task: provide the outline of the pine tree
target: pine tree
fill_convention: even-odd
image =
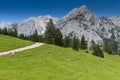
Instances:
[[[15,37],[18,37],[17,27],[14,25],[13,30],[14,35],[13,33],[14,38]]]
[[[71,47],[72,40],[69,36],[65,36],[63,40],[64,47]]]
[[[6,26],[3,30],[3,34],[6,35],[8,35],[8,32]]]
[[[55,43],[54,41],[55,45],[62,46],[63,46],[63,37],[61,31],[57,28],[55,31]]]
[[[104,48],[105,52],[108,52],[108,54],[118,54],[118,46],[117,42],[109,39],[105,39],[104,42]]]
[[[78,40],[75,35],[72,41],[72,48],[77,51],[79,51],[79,44],[78,46],[79,42]]]
[[[56,30],[54,24],[53,25],[53,21],[54,20],[50,19],[47,25],[45,33],[45,42],[49,44],[55,44],[55,34]]]
[[[87,49],[87,42],[85,40],[84,34],[81,39],[81,49]]]
[[[44,42],[44,40],[45,40],[43,35],[39,35],[38,38],[39,43],[40,42]]]
[[[35,28],[35,32],[31,35],[31,40],[35,42],[38,42],[38,33],[36,29]]]
[[[98,46],[100,45],[97,45],[93,47],[94,52],[92,54],[96,56],[104,58],[104,55],[102,49]]]
[[[92,44],[90,48],[93,50],[94,46],[96,46],[96,42],[95,44],[94,40],[92,40],[91,43]]]
[[[0,27],[0,34],[2,34],[2,29]]]
[[[13,36],[14,34],[14,32],[12,28],[9,28],[8,30],[8,34],[9,36]]]
[[[21,39],[25,39],[25,38],[24,34],[20,34],[19,37]]]
[[[80,48],[81,42],[80,44],[80,39],[78,37],[77,40],[78,48]]]

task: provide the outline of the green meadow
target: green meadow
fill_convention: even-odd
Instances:
[[[33,44],[33,42],[29,41],[27,41],[16,38],[4,35],[0,35],[0,52],[9,50],[22,47]]]
[[[92,51],[88,51],[90,52],[86,54],[84,50],[79,50],[79,52],[75,51],[70,48],[64,48],[53,45],[45,44],[41,46],[40,47],[25,51],[17,53],[13,55],[9,55],[3,56],[0,57],[0,80],[120,80],[120,56],[109,55],[109,54],[104,53],[105,57],[106,58],[102,58],[91,55]],[[7,37],[7,41],[3,38],[4,36],[0,35],[0,48],[3,46],[7,45],[8,46],[7,50],[10,49],[27,45],[32,44],[32,42],[20,40],[21,39],[17,39],[6,36],[4,37]],[[1,51],[6,50],[5,48],[1,49],[0,49]],[[9,41],[8,44],[4,44],[8,41]],[[16,45],[14,44],[15,42],[16,44]],[[15,47],[12,46],[15,45]]]

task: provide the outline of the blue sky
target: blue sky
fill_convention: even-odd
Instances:
[[[120,0],[0,0],[0,23],[5,22],[20,22],[27,18],[29,18],[31,16],[35,16],[46,15],[48,14],[55,17],[59,17],[60,18],[64,16],[70,11],[74,8],[79,7],[83,5],[85,5],[91,10],[98,16],[106,16],[108,17],[120,15]]]

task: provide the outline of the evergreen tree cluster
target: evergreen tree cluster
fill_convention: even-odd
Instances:
[[[1,29],[0,27],[0,34],[7,35],[15,37],[18,37],[17,34],[18,36],[17,32],[17,28],[15,27],[11,28],[8,29],[6,28]]]
[[[81,49],[87,49],[87,42],[85,40],[84,34],[81,39]]]
[[[79,48],[80,44],[80,40],[78,38],[77,39],[75,35],[72,40],[72,48],[77,51],[79,51],[79,50],[80,46]]]
[[[92,51],[93,49],[93,53],[92,54],[99,57],[104,58],[104,55],[103,50],[101,45],[95,43],[93,39],[91,42],[91,44],[92,44],[90,48]]]
[[[55,28],[55,26],[51,18],[47,25],[45,33],[45,42],[49,44],[54,44],[59,46],[63,46],[63,37],[61,31],[57,28]]]
[[[109,39],[104,39],[104,48],[105,52],[107,52],[109,54],[118,54],[118,46],[117,42]]]
[[[75,50],[77,51],[81,48],[79,47],[82,46],[81,49],[87,49],[87,45],[85,40],[83,35],[81,42],[82,40],[83,44],[80,45],[80,41],[76,36],[72,37],[66,36],[63,38],[61,31],[57,28],[55,28],[55,26],[51,18],[47,25],[45,33],[45,42],[49,44],[52,44],[65,47],[68,48],[66,47],[71,47]]]
[[[29,40],[35,42],[44,42],[44,38],[43,35],[38,35],[38,33],[36,29],[33,34],[28,36],[29,35],[20,34],[18,37],[18,38],[26,40]]]
[[[0,34],[7,35],[14,37],[15,37],[26,40],[30,40],[36,42],[44,42],[44,37],[42,35],[38,35],[38,33],[36,29],[35,31],[32,35],[28,36],[26,36],[23,34],[18,35],[17,28],[18,27],[14,27],[12,28],[8,28],[10,29],[5,28],[1,29],[0,27]]]
[[[96,56],[104,58],[103,50],[101,49],[99,45],[95,45],[94,47],[93,45],[93,51],[95,52],[91,53]]]
[[[63,40],[64,46],[64,47],[69,48],[67,47],[71,47],[72,43],[72,38],[69,36],[65,36]]]
[[[64,43],[64,47],[71,47],[75,50],[78,51],[80,49],[86,50],[87,48],[87,42],[85,40],[84,34],[82,38],[81,39],[81,40],[75,36],[73,38],[69,36],[67,36],[63,39]]]
[[[45,42],[49,44],[54,44],[60,46],[67,47],[71,47],[75,50],[77,51],[81,48],[82,49],[87,49],[87,46],[84,36],[82,38],[80,43],[80,41],[76,36],[72,37],[72,38],[68,36],[66,36],[63,38],[61,31],[59,29],[55,28],[55,26],[51,18],[47,25],[45,33]],[[79,44],[82,43],[81,45]]]

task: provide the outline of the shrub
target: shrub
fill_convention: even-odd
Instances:
[[[87,51],[86,49],[85,53],[89,53],[88,49]]]

